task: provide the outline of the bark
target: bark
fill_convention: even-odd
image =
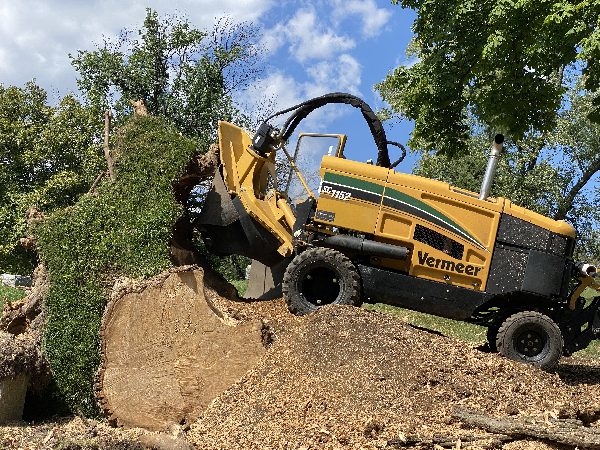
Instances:
[[[587,449],[600,449],[600,428],[585,427],[581,421],[572,419],[555,419],[549,418],[545,421],[529,417],[496,418],[481,412],[465,409],[457,408],[451,416],[455,419],[461,421],[464,425],[484,429],[490,432],[521,438],[527,437]]]
[[[183,174],[180,178],[173,186],[174,195],[176,200],[183,205],[184,209],[187,209],[187,202],[192,190],[202,181],[211,179],[217,167],[218,161],[218,147],[214,144],[207,152],[192,159],[188,164]],[[185,214],[178,219],[173,229],[170,245],[170,254],[172,262],[177,266],[196,264],[202,264],[203,260],[193,242],[193,226],[189,214]]]

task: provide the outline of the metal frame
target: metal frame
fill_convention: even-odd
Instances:
[[[282,144],[282,148],[290,164],[290,169],[288,175],[288,177],[284,191],[287,197],[291,182],[293,173],[295,172],[301,182],[309,195],[314,198],[314,196],[308,187],[296,164],[298,154],[300,149],[300,144],[303,137],[313,137],[338,138],[338,144],[335,156],[344,158],[343,153],[347,137],[346,135],[342,134],[307,133],[300,133],[297,142],[293,157],[290,155]]]

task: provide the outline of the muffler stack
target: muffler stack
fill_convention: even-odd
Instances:
[[[484,200],[489,196],[490,191],[497,168],[498,161],[503,149],[504,136],[501,134],[497,134],[492,145],[484,178],[481,186],[479,199]]]

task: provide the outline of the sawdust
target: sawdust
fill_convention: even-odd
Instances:
[[[495,415],[540,415],[552,411],[566,417],[581,415],[585,411],[600,411],[598,388],[600,369],[594,366],[563,365],[558,373],[549,373],[480,351],[466,343],[416,329],[390,316],[350,307],[329,307],[307,317],[294,320],[286,331],[280,332],[271,349],[258,365],[212,403],[203,416],[191,429],[188,438],[200,448],[384,448],[389,440],[408,435],[419,435],[426,439],[440,433],[459,437],[464,431],[449,419],[455,406],[471,407]]]
[[[203,279],[195,266],[171,270],[146,282],[120,280],[115,286],[113,301],[129,297],[128,324],[118,327],[131,333],[131,325],[137,320],[161,326],[140,327],[145,331],[127,344],[131,366],[139,365],[145,348],[156,366],[170,367],[159,377],[165,390],[148,388],[135,377],[124,376],[127,396],[120,402],[129,411],[147,413],[151,409],[177,412],[170,417],[144,424],[150,428],[165,428],[179,420],[196,421],[178,433],[179,442],[186,440],[199,449],[328,448],[399,448],[392,444],[408,436],[429,439],[441,436],[455,438],[480,432],[466,429],[450,418],[454,407],[468,407],[496,416],[540,416],[551,414],[564,418],[576,418],[591,426],[600,426],[600,365],[595,359],[565,358],[554,374],[478,350],[477,346],[408,325],[397,317],[351,307],[326,307],[311,315],[300,317],[289,315],[284,301],[239,302],[226,285],[212,290],[212,281]],[[111,448],[136,449],[170,439],[167,435],[146,435],[137,428],[126,430],[79,418],[33,426],[0,427],[0,446],[7,448],[57,448],[65,442],[73,448]],[[260,351],[237,359],[245,364],[233,371],[226,358],[216,358],[221,366],[209,373],[208,382],[222,381],[218,389],[210,390],[189,381],[190,365],[177,372],[177,362],[204,355],[202,345],[226,345],[250,339],[259,342]],[[562,448],[552,444],[527,439],[504,444],[505,450]],[[190,330],[208,330],[207,336],[191,337]],[[232,332],[212,333],[210,323]],[[137,376],[153,372],[143,364]],[[160,320],[151,319],[152,311],[161,311]],[[201,300],[207,306],[202,312],[195,303]],[[183,286],[198,286],[184,295]],[[461,448],[478,448],[464,443]],[[174,311],[164,306],[177,305]]]
[[[79,417],[65,418],[39,423],[35,423],[25,426],[21,423],[16,423],[0,427],[0,449],[16,449],[39,450],[53,449],[70,450],[143,450],[144,448],[139,442],[142,436],[150,433],[140,429],[117,429],[101,421],[91,420]]]

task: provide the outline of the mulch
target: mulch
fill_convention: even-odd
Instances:
[[[297,317],[290,315],[283,300],[263,302],[232,302],[221,298],[216,305],[238,320],[261,319],[267,326],[269,348],[256,366],[211,403],[197,423],[184,424],[181,432],[189,443],[201,449],[318,449],[370,449],[391,448],[408,436],[426,440],[442,435],[457,440],[463,435],[474,433],[450,418],[455,407],[469,408],[499,417],[542,417],[585,418],[589,426],[597,426],[600,415],[600,365],[597,361],[573,357],[564,359],[555,372],[549,373],[482,351],[478,346],[413,327],[394,316],[352,307],[326,307],[309,316]],[[86,437],[85,446],[62,447],[75,448],[140,448],[142,430],[115,429],[102,422],[91,422],[78,418],[32,426],[0,427],[0,448],[58,448],[59,442],[72,442],[82,432]],[[548,443],[522,440],[503,445],[507,449],[541,449],[562,448]],[[459,448],[479,448],[465,444]]]
[[[600,412],[600,368],[592,362],[574,359],[565,361],[555,373],[548,373],[480,350],[473,345],[410,326],[390,315],[349,307],[326,307],[309,316],[294,320],[290,327],[278,333],[271,349],[259,364],[209,406],[202,419],[192,426],[187,438],[200,448],[385,448],[390,441],[416,434],[424,439],[441,434],[458,437],[465,431],[450,419],[452,411],[457,406],[474,409],[496,416],[514,415],[541,416],[549,414],[575,418]],[[280,327],[284,316],[277,312],[275,321]],[[270,305],[277,310],[278,302]]]

